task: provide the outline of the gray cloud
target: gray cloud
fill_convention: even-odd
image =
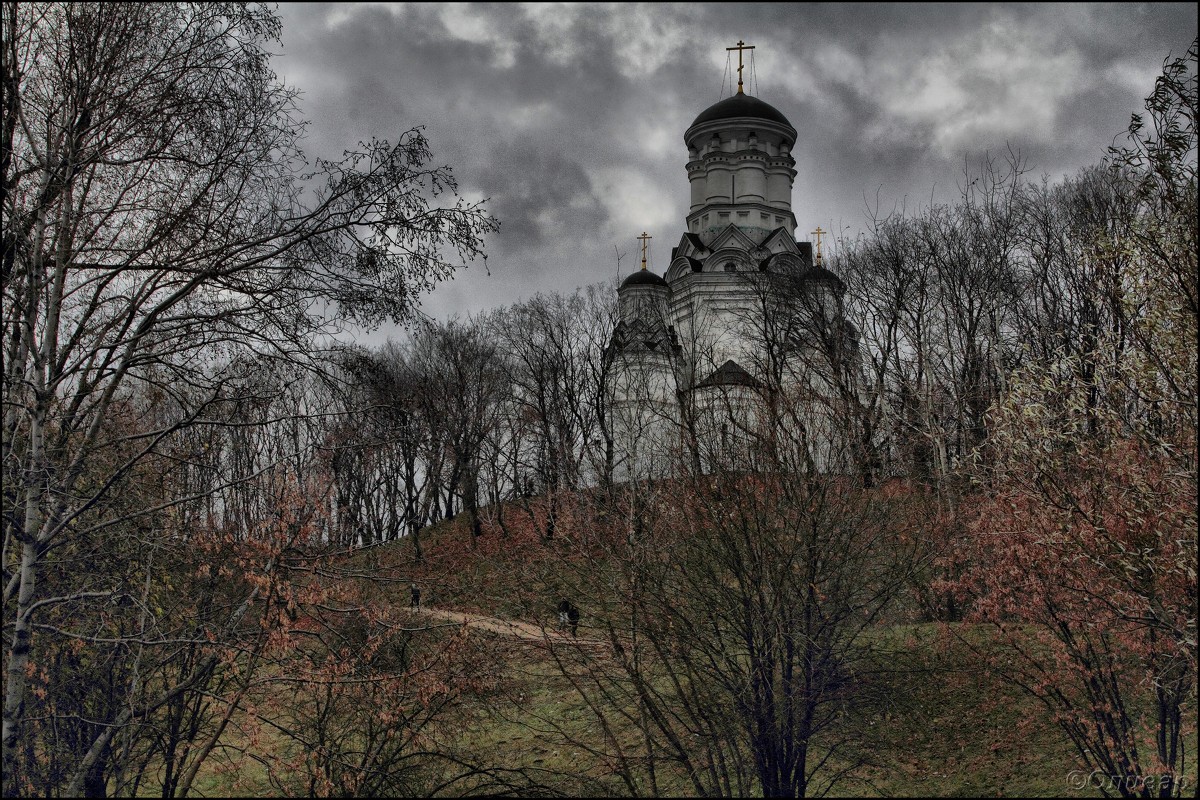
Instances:
[[[561,152],[527,141],[505,143],[491,151],[492,163],[485,166],[471,179],[477,182],[483,194],[493,199],[492,212],[502,220],[504,235],[499,242],[504,256],[527,257],[563,238],[566,231],[582,231],[603,226],[608,220],[608,210],[592,187],[590,179],[581,165],[565,157]]]
[[[306,150],[328,158],[370,136],[393,139],[413,125],[424,125],[438,162],[452,165],[464,194],[489,201],[503,228],[489,242],[489,271],[470,269],[426,298],[425,309],[435,317],[477,311],[544,291],[565,291],[614,276],[618,251],[623,272],[634,267],[635,236],[645,229],[655,236],[653,262],[661,272],[681,232],[688,194],[682,133],[696,115],[729,92],[727,47],[742,39],[756,46],[748,89],[787,114],[800,133],[794,209],[804,232],[819,224],[860,229],[877,193],[884,208],[908,198],[909,207],[952,196],[965,160],[1017,147],[1033,172],[1057,178],[1099,160],[1149,92],[1167,54],[1182,55],[1196,34],[1197,11],[1191,4],[913,4],[459,5],[364,6],[284,4],[283,53],[275,63],[282,77],[302,90],[301,111],[312,121]]]

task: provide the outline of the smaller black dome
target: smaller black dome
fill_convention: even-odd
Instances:
[[[822,266],[812,266],[805,270],[800,276],[802,280],[814,280],[835,281],[841,284],[841,279],[836,274]]]
[[[627,277],[622,283],[620,288],[623,289],[630,286],[646,285],[667,287],[668,285],[664,278],[648,270],[638,270]]]
[[[747,117],[769,120],[791,127],[791,123],[784,115],[771,105],[747,94],[741,93],[720,101],[704,111],[695,119],[690,127],[694,127],[702,123],[714,120]]]
[[[822,266],[811,266],[800,275],[800,280],[806,282],[811,281],[832,284],[838,293],[844,292],[845,284],[836,274]]]

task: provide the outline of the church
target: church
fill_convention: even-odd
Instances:
[[[663,276],[647,269],[647,233],[642,233],[642,267],[621,281],[618,291],[619,317],[609,347],[612,428],[617,446],[616,477],[623,480],[679,474],[681,470],[764,469],[837,470],[845,461],[837,423],[838,399],[855,390],[857,333],[842,311],[843,282],[822,264],[821,229],[813,230],[817,242],[798,241],[791,199],[797,173],[792,152],[798,132],[781,111],[743,90],[741,54],[750,47],[738,42],[738,92],[702,111],[684,132],[691,205]]]

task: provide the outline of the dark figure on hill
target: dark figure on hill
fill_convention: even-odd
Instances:
[[[421,589],[416,584],[412,584],[410,589],[411,599],[410,608],[419,612],[420,608]]]
[[[578,608],[571,604],[568,610],[568,618],[571,634],[575,638],[577,635],[577,630],[580,618],[580,612]]]
[[[572,606],[565,598],[558,604],[558,630],[566,630],[569,623],[569,612]]]

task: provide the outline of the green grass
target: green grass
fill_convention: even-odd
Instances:
[[[879,747],[888,754],[888,768],[869,771],[865,780],[880,796],[1054,796],[1073,795],[1066,775],[1073,767],[1074,752],[1071,744],[1047,716],[1039,702],[1014,687],[999,682],[978,667],[965,646],[947,635],[940,625],[893,626],[887,633],[892,642],[905,642],[903,670],[889,676],[885,693],[895,699],[888,712],[871,721],[880,729]]]
[[[869,727],[880,765],[836,786],[833,795],[920,796],[1101,796],[1097,788],[1075,788],[1069,776],[1079,765],[1075,749],[1038,700],[990,675],[962,642],[940,625],[897,624],[878,628],[877,640],[900,655],[872,692],[888,699],[886,708]],[[488,718],[472,735],[472,744],[484,758],[497,758],[497,763],[541,767],[552,771],[589,769],[598,777],[603,770],[594,761],[571,750],[562,736],[542,729],[538,719],[554,719],[586,729],[586,709],[549,675],[554,666],[543,663],[539,669],[526,664],[514,681],[523,681],[526,711]],[[526,538],[496,550],[484,543],[460,570],[445,573],[445,597],[468,609],[501,616],[544,615],[558,593],[554,563],[571,555],[562,540],[544,545]],[[461,561],[468,535],[463,519],[444,524],[425,538],[426,551],[434,564],[440,552],[454,552]],[[962,625],[959,631],[976,644],[986,642],[991,630]],[[1188,776],[1196,780],[1196,735],[1193,729],[1188,736]]]
[[[1071,790],[1066,774],[1073,768],[1073,749],[1051,723],[1033,726],[1031,734],[1017,739],[1010,735],[1021,717],[1038,713],[1033,701],[976,673],[952,672],[955,652],[944,653],[936,625],[898,627],[884,633],[889,638],[902,636],[919,642],[913,661],[916,679],[908,682],[899,674],[886,692],[892,701],[888,710],[873,720],[872,743],[882,764],[835,786],[831,796],[1088,796]],[[467,744],[477,758],[507,767],[546,770],[548,777],[586,773],[599,780],[606,780],[600,762],[543,722],[553,719],[573,736],[589,737],[592,747],[602,748],[602,737],[584,705],[547,662],[528,661],[514,668],[514,678],[500,709],[478,708],[479,722]],[[610,775],[606,778],[615,793],[621,785]],[[686,792],[687,784],[679,781],[673,791]]]
[[[1074,789],[1067,776],[1076,766],[1073,748],[1034,699],[969,667],[965,653],[945,641],[936,625],[897,626],[880,634],[917,643],[911,651],[913,673],[892,675],[887,691],[892,701],[888,709],[871,720],[876,751],[881,764],[837,785],[830,796],[1100,796],[1099,791]],[[623,786],[586,747],[579,747],[572,738],[602,750],[604,740],[588,708],[547,659],[529,646],[513,646],[494,633],[479,634],[495,641],[497,663],[503,662],[502,680],[490,694],[460,709],[468,719],[454,749],[462,759],[510,770],[523,770],[534,780],[569,794],[604,786],[613,794],[623,792]],[[273,794],[260,765],[243,756],[219,771],[217,758],[206,766],[195,795]],[[636,745],[636,738],[627,731],[621,738],[626,747]],[[1021,735],[1013,735],[1023,720],[1034,720]],[[666,784],[679,793],[687,793],[687,783]],[[1196,752],[1194,734],[1188,752]]]
[[[866,723],[863,743],[876,755],[876,763],[834,787],[832,796],[1101,796],[1097,789],[1076,789],[1068,777],[1078,764],[1073,747],[1037,700],[983,671],[964,643],[935,624],[895,624],[877,628],[872,642],[888,653],[884,669],[869,677],[871,696],[885,700]],[[593,751],[606,750],[603,734],[583,699],[570,686],[544,651],[490,632],[478,631],[496,679],[490,691],[469,699],[454,712],[452,746],[460,760],[523,773],[524,778],[568,794],[624,793],[624,785]],[[492,530],[472,546],[464,515],[424,533],[425,561],[414,564],[409,542],[401,542],[352,557],[356,570],[368,566],[393,580],[380,589],[379,601],[407,606],[407,580],[419,580],[431,605],[535,622],[549,619],[558,591],[556,565],[572,551],[562,540],[544,544],[527,532],[503,540]],[[258,763],[244,756],[218,771],[218,759],[206,766],[196,794],[209,797],[228,792],[272,794]],[[978,644],[987,642],[988,629],[963,626],[958,631]],[[618,730],[621,745],[635,749],[640,742],[635,730]],[[1190,778],[1196,780],[1196,735],[1189,733]],[[661,785],[685,795],[690,786],[667,777]]]

